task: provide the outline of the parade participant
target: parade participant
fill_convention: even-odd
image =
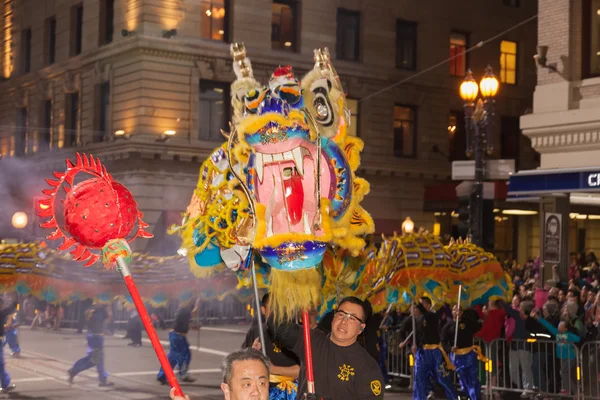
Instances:
[[[464,311],[455,305],[453,311],[453,316],[455,320],[447,323],[442,330],[442,337],[445,343],[452,342],[452,353],[451,357],[457,373],[461,386],[463,392],[467,394],[471,400],[477,400],[481,399],[481,385],[478,378],[478,361],[488,361],[482,354],[480,347],[473,344],[473,337],[481,328],[476,311],[470,310]],[[458,321],[458,331],[456,343],[456,347],[454,347],[454,341],[456,329],[456,318]]]
[[[128,346],[138,347],[142,346],[142,331],[143,327],[138,313],[134,306],[129,311],[129,316],[127,326],[127,336],[131,341]]]
[[[169,333],[169,352],[167,357],[172,368],[177,365],[179,369],[179,376],[181,381],[190,383],[196,380],[187,375],[189,365],[191,361],[191,354],[187,337],[190,327],[192,316],[199,308],[200,298],[198,298],[192,308],[191,303],[180,307],[176,314],[173,328]],[[161,384],[167,384],[167,379],[161,366],[157,379]]]
[[[269,396],[271,400],[295,399],[297,392],[297,380],[300,370],[300,362],[295,354],[274,341],[272,335],[265,329],[264,339],[266,355],[270,362],[269,391]],[[255,318],[241,347],[246,348],[252,347],[257,350],[262,350],[259,335],[258,324]],[[263,296],[261,303],[261,316],[266,323],[265,316],[269,314],[269,295],[268,293]]]
[[[332,329],[329,335],[319,329],[315,329],[311,331],[314,376],[315,380],[314,384],[318,395],[331,400],[372,399],[383,399],[383,378],[377,363],[357,341],[358,336],[363,332],[366,326],[365,322],[369,316],[364,302],[356,297],[348,297],[341,300],[335,312],[332,322]],[[281,323],[276,327],[272,318],[267,321],[269,330],[276,340],[295,353],[302,362],[299,381],[297,399],[303,399],[308,387],[306,378],[305,351],[301,329],[298,325],[290,323]]]
[[[19,323],[18,312],[19,308],[17,305],[17,311],[12,314],[8,316],[5,327],[5,340],[4,345],[8,344],[11,351],[11,356],[19,358],[20,354],[20,347],[18,337],[18,332],[17,328],[21,325]]]
[[[68,370],[68,380],[71,385],[75,376],[83,371],[96,366],[98,374],[99,386],[104,387],[113,385],[113,383],[107,381],[108,375],[104,368],[104,330],[105,322],[109,316],[105,305],[94,303],[88,313],[88,331],[86,337],[88,347],[86,356],[80,359],[73,364],[72,368]]]
[[[4,327],[6,322],[10,315],[14,313],[17,306],[17,302],[5,292],[4,298],[0,300],[0,336],[4,336]],[[0,346],[0,385],[1,383],[0,393],[7,393],[14,389],[15,385],[10,383],[10,377],[5,368],[4,353],[4,346]],[[7,307],[3,307],[5,303],[9,303]]]
[[[430,299],[426,297],[422,297],[419,304],[414,309],[416,324],[416,342],[412,347],[413,354],[416,354],[414,370],[414,376],[413,399],[422,400],[432,398],[431,391],[431,381],[436,380],[444,390],[446,394],[446,398],[454,400],[459,397],[453,385],[452,378],[450,372],[454,368],[440,343],[440,335],[438,326],[438,317],[435,313],[431,311],[432,303]]]

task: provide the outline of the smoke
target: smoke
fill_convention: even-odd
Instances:
[[[50,170],[45,169],[39,159],[27,159],[15,157],[8,157],[0,159],[0,200],[2,205],[0,208],[0,237],[15,237],[15,232],[12,226],[12,217],[15,212],[22,211],[27,213],[29,222],[26,228],[27,232],[33,233],[33,227],[32,222],[39,221],[39,218],[33,216],[34,210],[34,197],[43,195],[42,190],[48,187],[44,179],[52,176]],[[41,228],[37,227],[39,233]]]

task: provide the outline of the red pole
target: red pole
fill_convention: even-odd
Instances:
[[[303,327],[304,339],[305,357],[306,369],[307,385],[308,393],[315,394],[314,382],[314,378],[313,363],[311,342],[310,331],[311,331],[309,319],[309,314],[307,309],[302,312]]]
[[[185,397],[174,374],[157,334],[152,324],[151,319],[141,298],[126,262],[122,256],[117,257],[117,263],[126,285],[135,305],[145,329],[165,374],[168,382],[171,387],[175,389],[175,395],[178,396]]]

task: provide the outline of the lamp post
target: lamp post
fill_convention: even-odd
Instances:
[[[410,217],[406,217],[402,224],[402,229],[403,233],[405,233],[409,234],[413,232],[414,228],[414,223],[411,219]]]
[[[495,97],[499,88],[499,83],[491,68],[488,64],[483,77],[478,85],[470,70],[460,86],[459,93],[464,102],[466,137],[466,154],[468,158],[475,157],[475,186],[469,201],[469,237],[472,243],[483,248],[483,183],[486,173],[486,155],[493,154],[493,122],[495,110]],[[478,91],[482,95],[478,100]]]
[[[15,229],[19,230],[19,237],[20,241],[23,241],[22,235],[22,231],[27,225],[28,221],[28,217],[26,213],[21,211],[20,211],[13,213],[12,220],[12,225]]]

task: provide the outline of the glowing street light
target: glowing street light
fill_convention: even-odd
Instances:
[[[12,217],[12,226],[17,229],[22,229],[26,227],[28,222],[28,218],[26,213],[20,211],[15,213]]]
[[[414,223],[411,219],[410,217],[406,217],[406,218],[402,224],[402,231],[409,234],[413,232],[414,228]]]

